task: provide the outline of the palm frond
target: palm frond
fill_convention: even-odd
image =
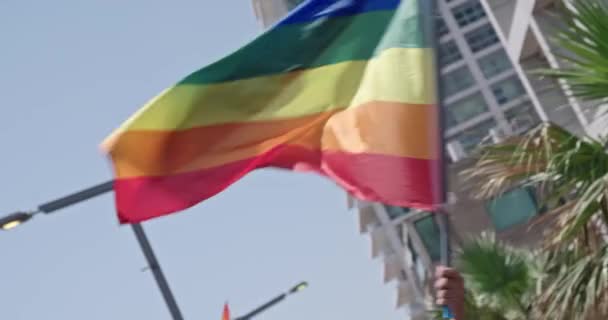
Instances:
[[[502,143],[482,149],[480,159],[474,167],[463,172],[465,178],[475,181],[481,181],[479,197],[487,197],[496,196],[514,184],[520,184],[524,181],[530,183],[541,183],[555,186],[551,191],[567,189],[574,190],[580,187],[586,187],[597,179],[608,173],[608,158],[602,142],[590,139],[582,139],[557,126],[550,123],[544,123],[521,137],[514,137]]]
[[[605,1],[597,0],[587,0],[583,1],[573,1],[572,4],[565,5],[561,19],[564,24],[555,38],[556,45],[564,49],[566,53],[558,54],[564,66],[555,70],[540,70],[543,74],[567,81],[574,96],[584,100],[600,100],[608,97],[608,37],[608,5]]]
[[[597,213],[602,213],[599,215],[605,222],[605,216],[606,208],[603,208],[606,204],[608,192],[608,174],[603,177],[598,179],[589,185],[581,195],[572,210],[561,216],[559,224],[561,229],[554,241],[561,243],[575,237],[584,228],[590,224],[591,220]]]
[[[530,302],[534,292],[533,266],[531,258],[525,253],[498,242],[492,234],[486,234],[464,245],[459,256],[459,265],[468,286],[475,298],[476,305],[491,310],[500,310],[501,314],[508,319],[525,319],[530,311]]]
[[[543,319],[567,320],[572,319],[608,319],[608,246],[604,246],[601,250],[589,254],[573,249],[568,249],[554,252],[549,269],[553,275],[550,284],[540,296],[538,308],[543,311]]]
[[[479,160],[473,168],[464,172],[466,178],[477,183],[479,191],[477,196],[481,198],[494,197],[513,187],[528,184],[536,187],[539,198],[548,207],[552,208],[551,214],[559,215],[558,226],[551,236],[551,244],[567,241],[580,234],[583,229],[588,227],[592,218],[599,215],[606,226],[608,226],[608,156],[603,142],[587,138],[580,138],[553,124],[545,123],[521,137],[516,137],[497,145],[487,147],[483,149]]]
[[[465,301],[465,309],[466,319],[485,320],[509,320],[502,309],[496,309],[486,306],[478,305],[475,300],[474,296],[470,290],[466,292]],[[443,320],[443,311],[438,309],[430,311],[430,318],[437,320]]]

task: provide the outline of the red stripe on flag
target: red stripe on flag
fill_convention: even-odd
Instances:
[[[219,193],[254,169],[272,166],[297,171],[315,172],[331,178],[354,196],[364,200],[380,202],[385,204],[429,210],[439,202],[439,176],[440,161],[371,154],[357,154],[341,152],[312,150],[295,146],[283,145],[259,156],[217,167],[186,173],[168,176],[119,179],[115,181],[116,201],[121,223],[136,223],[188,208]]]

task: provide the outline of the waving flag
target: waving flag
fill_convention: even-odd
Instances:
[[[270,167],[315,172],[330,178],[354,196],[366,200],[401,206],[430,209],[440,201],[440,138],[436,103],[434,53],[430,32],[433,21],[429,0],[307,0],[283,20],[248,45],[216,63],[195,72],[154,98],[103,143],[114,165],[116,202],[121,223],[134,223],[186,209],[218,193],[256,168]]]
[[[228,305],[227,302],[224,306],[222,318],[222,320],[231,320],[230,315],[230,310]]]

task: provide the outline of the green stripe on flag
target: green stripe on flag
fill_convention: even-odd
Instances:
[[[321,19],[309,23],[283,26],[270,30],[248,45],[222,60],[192,74],[178,84],[206,84],[223,82],[282,73],[334,64],[354,60],[368,60],[387,48],[426,48],[430,46],[419,27],[419,19],[418,15],[394,14],[399,11],[378,11],[349,17]]]

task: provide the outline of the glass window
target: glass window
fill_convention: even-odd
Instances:
[[[390,218],[393,220],[406,215],[410,213],[412,209],[407,208],[392,206],[385,206],[385,207]]]
[[[477,21],[486,16],[485,12],[479,0],[471,0],[455,7],[452,11],[453,15],[457,22],[460,27],[463,27],[476,21]]]
[[[497,51],[490,54],[479,59],[479,65],[484,75],[487,79],[491,79],[492,77],[497,75],[511,68],[512,66],[510,61],[504,50],[501,49]]]
[[[469,153],[473,151],[479,147],[485,140],[489,138],[489,131],[497,127],[497,123],[494,119],[490,119],[464,131],[458,135],[455,139],[459,142],[463,148],[465,152]]]
[[[409,231],[408,229],[409,227],[405,224],[400,224],[397,228],[399,235],[401,242],[405,249],[406,256],[409,255],[417,273],[421,281],[425,281],[427,278],[427,269],[424,264],[424,262],[420,258],[420,254],[415,247]],[[407,280],[408,276],[404,274],[402,279]]]
[[[465,38],[472,52],[478,52],[499,42],[498,37],[493,28],[490,24],[485,24],[485,25],[465,34]]]
[[[434,219],[432,215],[426,217],[418,220],[414,224],[414,226],[430,256],[433,262],[440,261],[440,233],[439,228]]]
[[[487,209],[491,219],[496,229],[500,231],[507,229],[511,227],[525,223],[537,214],[538,210],[537,205],[532,188],[520,188],[505,193],[486,204]]]
[[[448,97],[452,95],[470,87],[474,85],[474,79],[468,67],[467,66],[463,66],[441,77],[445,97]]]
[[[446,25],[444,20],[440,17],[436,19],[436,31],[440,37],[447,35],[449,32],[449,30]]]
[[[511,126],[515,134],[521,134],[531,129],[540,123],[540,120],[537,113],[532,104],[528,103],[525,103],[508,110],[505,114],[507,120]]]
[[[461,123],[471,119],[488,111],[488,107],[481,93],[477,93],[472,95],[458,101],[447,106],[447,112],[453,120],[453,121],[457,123]]]
[[[445,125],[449,128],[456,126],[459,123],[453,116],[449,111],[450,110],[446,108],[443,116],[445,117]]]
[[[526,94],[525,90],[517,76],[513,76],[491,86],[492,92],[493,92],[497,102],[502,105],[507,103]]]
[[[305,0],[285,0],[288,10],[290,10],[294,8],[304,1]]]
[[[454,41],[449,41],[439,45],[439,61],[441,66],[445,66],[455,62],[463,58],[457,46]]]

